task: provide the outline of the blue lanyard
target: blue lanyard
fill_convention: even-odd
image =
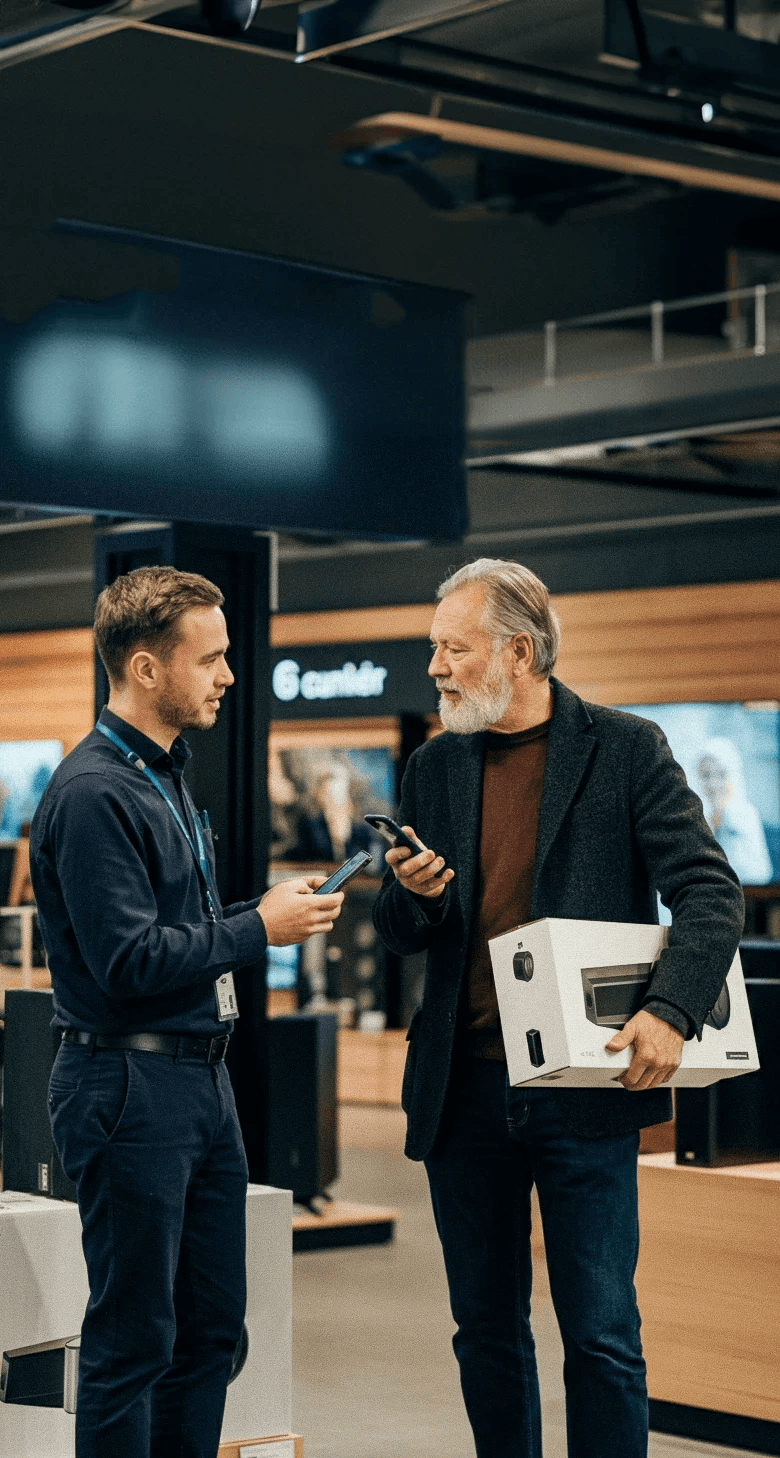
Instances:
[[[163,786],[153,771],[111,728],[99,722],[96,725],[97,730],[118,747],[126,759],[149,780],[163,799],[186,840],[200,871],[204,884],[209,915],[211,920],[217,920],[213,878],[204,843],[197,814],[195,811],[192,818],[195,837],[194,841],[178,810]]]

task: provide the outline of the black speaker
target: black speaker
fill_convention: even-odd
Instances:
[[[780,981],[780,942],[764,939],[744,940],[740,945],[740,955],[744,976],[751,979],[768,979]]]
[[[703,1089],[678,1089],[675,1094],[676,1112],[676,1159],[678,1163],[710,1167],[780,1160],[780,979],[746,977],[745,983],[761,1067],[758,1071],[722,1081]]]
[[[46,990],[12,990],[5,993],[4,1103],[3,1134],[3,1184],[5,1189],[72,1200],[76,1198],[75,1184],[65,1175],[53,1145],[48,1113],[47,1096],[49,1077],[62,1034],[50,1026],[53,1014],[51,992]]]
[[[268,1019],[267,1026],[267,1183],[291,1190],[297,1203],[308,1204],[334,1181],[338,1173],[336,1114],[336,1070],[337,1022],[335,1016],[328,1014],[299,1014]]]

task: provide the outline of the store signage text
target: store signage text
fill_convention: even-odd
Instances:
[[[363,660],[358,667],[354,662],[345,662],[341,668],[319,671],[310,669],[302,672],[299,663],[293,659],[282,659],[274,668],[272,678],[272,689],[277,699],[284,703],[291,702],[300,696],[306,700],[331,700],[341,698],[376,698],[383,697],[388,668],[376,665],[369,659]]]

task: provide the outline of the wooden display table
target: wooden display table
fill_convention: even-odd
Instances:
[[[304,1458],[304,1445],[302,1437],[290,1433],[276,1436],[221,1444],[218,1450],[218,1458]]]
[[[707,1169],[678,1166],[669,1153],[639,1156],[640,1256],[636,1280],[651,1402],[651,1428],[768,1454],[780,1453],[780,1163]]]
[[[398,1209],[372,1206],[340,1201],[332,1201],[324,1205],[320,1214],[295,1208],[293,1216],[293,1248],[295,1252],[363,1245],[385,1244],[393,1241],[396,1223],[402,1214]]]
[[[338,1036],[338,1058],[337,1095],[339,1102],[400,1105],[401,1086],[407,1050],[405,1029],[393,1029],[374,1034],[351,1029],[340,1029]]]
[[[18,989],[36,989],[41,990],[48,989],[51,985],[49,973],[47,968],[36,968],[26,971],[0,964],[0,1017],[4,1016],[5,996],[7,991]]]

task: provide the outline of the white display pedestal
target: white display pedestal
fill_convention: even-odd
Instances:
[[[292,1351],[291,1347],[292,1193],[265,1186],[250,1185],[247,1198],[248,1354],[243,1370],[229,1389],[222,1435],[222,1443],[246,1442],[264,1435],[288,1434],[291,1426]],[[12,1192],[0,1193],[0,1352],[78,1334],[88,1296],[87,1275],[82,1253],[79,1215],[74,1203]],[[74,1418],[63,1410],[0,1404],[0,1458],[74,1458]]]

